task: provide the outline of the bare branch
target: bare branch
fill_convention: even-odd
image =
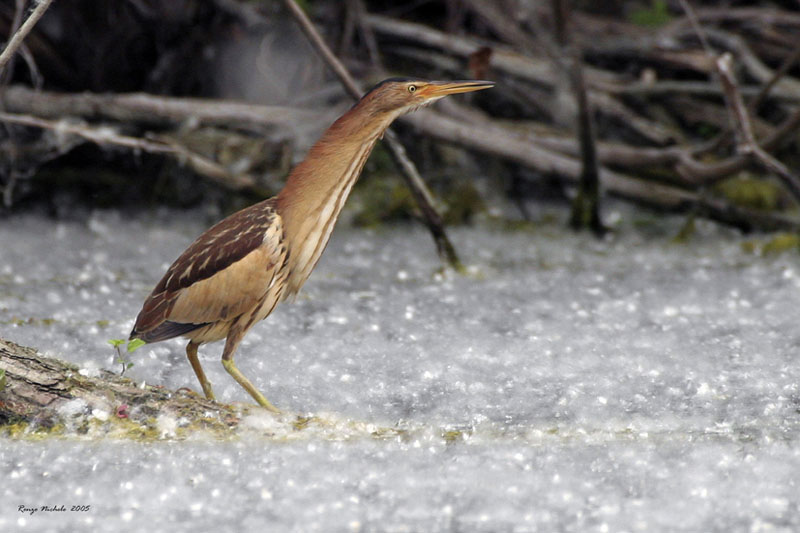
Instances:
[[[700,24],[695,12],[688,0],[679,0],[680,3],[694,31],[707,54],[712,57],[716,55],[710,45],[705,32]]]
[[[161,142],[118,134],[112,127],[95,127],[84,124],[63,120],[55,121],[24,115],[0,112],[0,122],[9,123],[51,130],[63,135],[76,135],[98,145],[113,145],[146,152],[171,156],[183,164],[188,164],[193,170],[230,189],[239,190],[255,188],[257,184],[256,179],[248,175],[233,174],[222,166],[212,160],[198,154],[175,142]]]
[[[38,0],[38,3],[29,17],[16,32],[9,41],[4,50],[0,55],[0,72],[2,72],[8,62],[21,45],[24,39],[50,6],[52,0]]]
[[[739,141],[737,148],[740,153],[751,156],[766,169],[781,178],[796,200],[800,201],[800,180],[783,164],[760,147],[755,138],[748,113],[741,96],[737,89],[735,77],[732,71],[732,56],[728,53],[724,53],[717,61],[717,66],[726,96],[726,100],[731,114]]]
[[[362,38],[368,53],[372,67],[379,70],[384,70],[383,67],[375,35],[371,28],[365,24],[363,17],[367,12],[363,0],[347,0],[347,10],[355,20],[354,22]]]
[[[789,70],[800,58],[800,42],[798,42],[791,54],[785,58],[778,70],[775,71],[770,79],[763,86],[757,95],[750,103],[748,108],[751,113],[755,113],[769,94],[773,87],[787,74]]]
[[[516,162],[545,174],[556,175],[573,185],[577,184],[581,170],[580,162],[573,158],[553,152],[488,119],[482,124],[471,123],[466,124],[431,110],[423,110],[400,119],[411,124],[421,132],[431,136],[491,155]],[[800,219],[778,214],[739,207],[719,198],[707,197],[688,190],[634,178],[619,172],[601,168],[600,176],[604,189],[613,195],[657,208],[677,212],[695,212],[712,219],[746,230],[800,230]]]
[[[375,31],[413,41],[419,44],[466,58],[482,47],[489,47],[492,51],[491,68],[550,91],[557,91],[557,68],[567,68],[566,62],[561,60],[561,54],[548,51],[548,60],[542,60],[484,40],[447,34],[424,25],[397,20],[377,15],[367,15],[365,19]],[[636,114],[612,95],[610,89],[618,89],[621,93],[628,84],[623,82],[613,73],[583,65],[583,69],[589,93],[589,101],[598,111],[616,118],[650,141],[659,144],[665,144],[674,140],[674,134],[661,124]],[[535,108],[542,105],[528,84],[517,91],[527,104]],[[481,15],[491,15],[493,23],[500,24],[494,9],[484,5],[480,10]],[[527,38],[515,44],[525,49],[535,45]],[[517,79],[503,81],[503,86],[508,89],[517,85]],[[509,38],[518,38],[517,33],[510,33]],[[408,51],[400,50],[401,54],[410,55]],[[424,59],[417,54],[415,60]],[[553,106],[549,105],[547,110],[552,111]],[[486,2],[476,2],[477,6]]]
[[[108,119],[163,126],[179,124],[186,121],[195,121],[200,124],[247,128],[262,132],[270,126],[288,126],[301,122],[310,122],[320,118],[318,113],[290,107],[248,104],[237,102],[196,98],[171,97],[141,93],[115,94],[98,94],[85,92],[76,94],[36,91],[24,86],[11,86],[0,93],[0,107],[10,112],[25,113],[47,118],[60,118],[66,116],[81,116],[87,119]]]

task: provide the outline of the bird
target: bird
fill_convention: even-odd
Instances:
[[[450,95],[487,89],[494,86],[494,82],[481,80],[437,81],[411,78],[389,78],[377,84],[330,126],[310,149],[305,159],[290,172],[283,187],[277,195],[236,212],[206,230],[174,261],[146,299],[137,317],[129,338],[151,343],[178,337],[187,338],[186,354],[207,399],[216,401],[212,386],[198,359],[198,348],[203,344],[225,339],[222,355],[222,366],[260,406],[275,413],[281,413],[234,364],[234,355],[245,334],[258,322],[269,316],[279,303],[296,295],[313,270],[325,248],[344,204],[377,141],[397,117]]]

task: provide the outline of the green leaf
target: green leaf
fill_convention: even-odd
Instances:
[[[107,341],[110,345],[116,348],[120,346],[126,342],[124,339],[112,339]]]
[[[127,350],[129,353],[133,352],[139,348],[146,344],[146,342],[140,339],[133,339],[128,342],[127,346]]]

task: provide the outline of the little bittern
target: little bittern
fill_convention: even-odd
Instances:
[[[309,152],[305,160],[295,167],[278,195],[244,209],[219,222],[197,238],[170,267],[144,303],[129,337],[150,343],[181,336],[190,339],[186,348],[187,356],[207,398],[216,399],[198,358],[197,351],[200,344],[226,339],[221,361],[227,372],[264,408],[279,412],[236,367],[233,358],[240,341],[252,326],[269,315],[278,303],[297,293],[310,274],[325,248],[342,207],[375,144],[389,125],[399,116],[448,95],[491,88],[494,83],[485,81],[433,81],[393,78],[381,82],[364,95],[351,109],[331,125]]]

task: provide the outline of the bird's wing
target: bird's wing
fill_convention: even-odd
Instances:
[[[183,290],[178,296],[168,317],[169,321],[185,323],[208,323],[232,319],[255,309],[262,302],[274,281],[281,259],[275,255],[268,245],[261,245],[243,258],[210,277],[197,282]]]
[[[185,324],[206,324],[234,318],[257,307],[272,284],[286,257],[286,249],[280,216],[276,213],[274,198],[235,213],[203,233],[171,266],[145,302],[130,336],[147,339],[146,333],[154,330],[166,322]]]

